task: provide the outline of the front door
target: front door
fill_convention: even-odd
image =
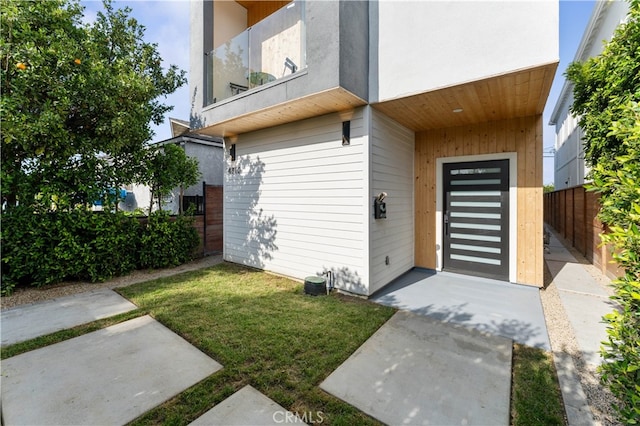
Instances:
[[[444,242],[443,270],[504,280],[509,280],[509,160],[485,161],[443,164],[444,208],[443,222]]]

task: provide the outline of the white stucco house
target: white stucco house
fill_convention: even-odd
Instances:
[[[555,141],[554,170],[554,188],[558,190],[583,185],[589,170],[584,158],[583,131],[578,124],[579,118],[570,113],[570,108],[573,103],[573,84],[567,79],[553,109],[549,124],[555,126],[556,137]],[[627,1],[618,0],[614,1],[596,1],[589,21],[575,55],[573,62],[584,62],[590,58],[596,56],[602,52],[604,44],[611,39],[617,26],[624,21],[629,11],[629,5]]]
[[[332,271],[337,289],[368,297],[413,267],[457,272],[535,286],[543,285],[542,186],[542,113],[558,63],[558,5],[556,1],[478,2],[412,1],[220,1],[191,2],[190,132],[224,139],[224,259],[297,278]]]

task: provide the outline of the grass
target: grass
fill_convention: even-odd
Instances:
[[[513,358],[511,400],[511,424],[515,426],[561,425],[567,424],[560,390],[554,365],[552,354],[539,349],[518,344],[514,344],[513,353]]]
[[[224,366],[222,370],[138,419],[134,424],[187,424],[236,391],[249,384],[286,408],[303,413],[322,412],[327,424],[376,424],[374,420],[347,404],[321,391],[317,385],[349,356],[394,313],[393,309],[358,299],[344,296],[312,297],[304,295],[300,283],[231,264],[224,264],[208,270],[119,289],[123,295]]]
[[[135,311],[3,348],[2,359],[74,337],[148,313],[223,365],[223,369],[134,421],[136,425],[157,424],[186,425],[248,383],[287,409],[301,413],[322,413],[323,424],[347,425],[380,423],[349,405],[319,389],[319,384],[392,316],[395,310],[360,299],[334,294],[328,297],[311,297],[303,294],[301,283],[231,264],[224,264],[205,270],[192,272],[117,289],[140,308]],[[512,390],[512,425],[564,424],[563,408],[554,368],[550,355],[541,350],[515,345]]]

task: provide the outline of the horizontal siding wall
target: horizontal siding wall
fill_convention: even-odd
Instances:
[[[338,287],[357,294],[367,294],[367,276],[365,264],[365,226],[364,221],[365,197],[364,144],[367,140],[364,124],[363,109],[358,109],[351,118],[351,145],[342,147],[342,123],[344,115],[332,114],[242,135],[235,140],[237,157],[234,171],[228,157],[227,172],[225,176],[225,225],[224,258],[228,260],[302,279],[307,276],[332,271]]]
[[[386,192],[387,219],[373,219],[373,211],[369,214],[371,242],[371,251],[370,268],[371,272],[370,293],[374,292],[414,266],[413,180],[414,132],[400,125],[383,114],[372,109],[371,132],[371,192],[369,201],[372,207],[374,197],[381,192]],[[386,264],[387,255],[390,263]]]
[[[517,283],[543,286],[543,235],[542,164],[542,116],[532,116],[521,118],[416,133],[415,156],[415,221],[416,233],[415,254],[416,266],[436,269],[436,158],[509,152],[517,152],[517,207]]]

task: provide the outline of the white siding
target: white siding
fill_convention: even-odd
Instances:
[[[386,192],[387,219],[374,219],[373,213],[369,214],[371,247],[370,262],[371,277],[369,289],[370,294],[381,288],[392,280],[410,269],[414,266],[414,230],[413,179],[414,133],[377,111],[372,110],[371,129],[371,188],[370,203],[372,207],[374,197],[381,192]],[[386,265],[385,260],[389,256],[389,265]]]
[[[232,165],[226,149],[227,168],[235,166],[240,173],[225,173],[225,234],[224,259],[302,279],[307,276],[333,271],[337,287],[358,294],[368,294],[368,276],[365,259],[368,245],[365,229],[366,175],[364,167],[364,145],[368,140],[364,123],[363,109],[358,109],[351,118],[351,145],[342,147],[342,121],[347,120],[338,114],[332,114],[242,135],[226,144],[236,143],[237,161]]]

